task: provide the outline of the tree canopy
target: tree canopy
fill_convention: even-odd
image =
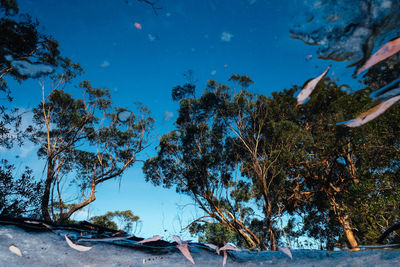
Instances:
[[[352,129],[337,124],[373,104],[367,88],[350,94],[346,93],[348,85],[339,85],[327,78],[317,88],[310,101],[300,107],[296,105],[295,93],[300,90],[296,85],[292,89],[273,93],[271,97],[253,94],[245,90],[252,82],[248,76],[233,75],[230,80],[241,84],[244,90],[235,93],[227,86],[210,80],[203,94],[198,98],[185,98],[180,101],[179,116],[176,121],[176,129],[161,137],[157,156],[147,160],[143,168],[147,179],[157,185],[176,188],[177,192],[188,194],[206,214],[196,219],[189,227],[192,233],[200,233],[203,239],[208,241],[235,240],[239,243],[245,241],[247,246],[276,249],[277,243],[284,241],[282,235],[297,237],[301,234],[314,238],[323,246],[332,249],[334,245],[345,242],[351,247],[376,241],[383,230],[396,220],[398,189],[395,174],[398,170],[398,126],[393,122],[399,111],[398,107],[392,109],[390,113],[360,128]],[[297,230],[292,220],[284,230],[278,223],[282,216],[287,216],[301,222]]]
[[[137,114],[125,108],[113,106],[110,95],[107,89],[94,88],[87,80],[80,84],[85,96],[83,99],[76,99],[58,86],[51,88],[49,95],[45,96],[45,83],[42,84],[43,100],[33,111],[34,126],[28,129],[31,141],[39,145],[38,156],[46,160],[46,178],[44,184],[44,192],[41,199],[41,212],[43,217],[49,221],[54,201],[59,203],[59,220],[66,220],[76,211],[86,206],[95,200],[96,186],[108,180],[120,177],[126,169],[130,167],[138,160],[136,155],[148,146],[150,132],[154,120],[149,116],[149,112],[146,107],[138,106]],[[60,186],[62,179],[68,179],[76,185],[82,197],[81,201],[67,210],[63,210],[63,193]],[[121,112],[125,112],[127,116],[123,120],[118,116]],[[61,77],[59,85],[64,82]]]

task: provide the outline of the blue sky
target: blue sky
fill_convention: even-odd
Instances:
[[[132,103],[138,101],[148,106],[156,122],[155,135],[160,135],[173,129],[173,122],[176,118],[178,105],[171,98],[171,88],[185,82],[183,72],[193,69],[197,87],[197,96],[201,93],[208,79],[213,79],[226,84],[231,74],[248,74],[256,83],[248,90],[260,94],[266,94],[296,85],[302,85],[306,80],[318,76],[333,62],[317,59],[316,48],[289,37],[289,26],[293,16],[300,12],[297,6],[300,1],[286,0],[160,0],[158,15],[147,5],[134,0],[95,0],[74,0],[62,1],[46,0],[24,1],[19,2],[21,12],[28,12],[40,21],[41,30],[59,40],[62,54],[81,64],[86,73],[78,80],[88,79],[96,87],[110,88],[115,105],[133,108]],[[177,194],[174,189],[164,189],[145,182],[140,163],[125,173],[119,186],[118,182],[109,181],[100,186],[97,192],[97,199],[90,207],[90,215],[100,215],[107,211],[131,209],[143,221],[141,236],[160,234],[170,235],[179,233],[180,225],[184,226],[199,213],[192,205],[192,201],[186,196]],[[41,90],[36,80],[31,80],[20,85],[12,83],[16,106],[29,110],[40,102]],[[42,175],[43,163],[38,161],[33,147],[26,147],[12,152],[22,154],[19,163],[33,167],[38,178]],[[351,77],[353,69],[346,69],[344,63],[335,63],[328,77],[340,78],[340,82],[355,82]],[[155,149],[150,149],[142,154],[142,158],[154,155]],[[169,120],[164,119],[165,112],[174,117]],[[142,30],[134,26],[135,22],[140,23]],[[312,60],[305,60],[311,54]]]

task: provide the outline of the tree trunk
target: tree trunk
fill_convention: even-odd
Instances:
[[[264,206],[263,210],[264,210],[265,219],[266,229],[268,233],[269,239],[269,244],[270,248],[272,251],[276,251],[276,242],[274,234],[272,227],[271,217],[272,213],[272,206],[270,200],[269,202],[268,193],[266,186],[264,187],[263,188]]]
[[[254,241],[249,235],[250,234],[248,234],[242,230],[238,229],[240,230],[237,230],[239,233],[253,249],[257,248],[257,244],[258,245],[256,241],[257,241],[259,240]]]
[[[89,199],[86,199],[82,202],[73,206],[67,213],[64,213],[60,214],[59,222],[64,222],[68,220],[72,215],[72,214],[81,209],[85,207],[91,203],[96,200],[95,191],[96,186],[96,182],[93,180],[92,179],[90,195]]]
[[[268,229],[269,234],[270,248],[272,251],[276,251],[276,242],[274,234],[271,228]]]
[[[54,177],[54,163],[52,159],[48,159],[47,164],[47,176],[45,182],[45,186],[41,202],[41,209],[42,217],[46,220],[51,222],[51,218],[49,212],[49,204],[51,188],[51,185],[53,181]]]
[[[338,219],[342,226],[349,244],[351,250],[357,247],[358,245],[353,232],[350,226],[350,223],[347,216],[340,217],[339,215]]]
[[[262,241],[249,229],[241,222],[235,219],[235,224],[238,224],[244,231],[239,228],[238,230],[234,230],[235,232],[239,231],[239,235],[240,234],[247,240],[248,240],[249,245],[251,245],[253,249],[257,248],[257,246],[258,244],[261,248],[266,249],[264,242]]]
[[[337,203],[333,195],[330,198],[330,204],[333,209],[336,216],[339,222],[342,226],[350,249],[353,249],[358,246],[358,245],[353,232],[351,228],[349,217],[349,216],[345,214],[344,210],[341,205]]]

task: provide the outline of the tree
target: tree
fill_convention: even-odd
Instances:
[[[341,87],[328,79],[317,87],[308,103],[299,107],[296,121],[308,136],[303,144],[305,155],[290,163],[291,177],[297,181],[297,186],[291,186],[293,192],[289,204],[305,213],[304,229],[310,236],[326,241],[327,246],[331,248],[344,234],[350,248],[358,246],[358,241],[365,242],[372,242],[367,233],[374,229],[382,229],[378,224],[383,220],[393,221],[394,212],[392,208],[398,194],[384,189],[383,184],[389,183],[394,186],[392,174],[397,172],[398,146],[397,124],[392,124],[394,117],[399,114],[394,107],[392,112],[359,128],[351,129],[335,123],[354,117],[361,110],[366,109],[373,104],[369,96],[369,88],[349,94],[344,93]],[[375,217],[374,210],[381,209],[383,217],[374,222],[370,219]],[[386,196],[377,201],[384,191]],[[391,207],[381,204],[385,203],[392,203]]]
[[[72,64],[69,59],[61,57],[58,48],[58,43],[50,37],[43,34],[38,31],[39,25],[37,21],[33,21],[28,14],[20,14],[16,0],[0,0],[0,91],[5,94],[5,98],[1,97],[6,103],[0,103],[0,147],[8,149],[12,148],[15,143],[22,146],[25,136],[21,125],[22,113],[16,108],[10,108],[12,100],[12,95],[7,83],[7,79],[14,79],[20,82],[33,77],[24,71],[23,67],[38,65],[45,66],[50,70],[59,66],[63,68],[71,74],[72,65],[78,69],[81,68],[76,64]],[[2,198],[0,206],[1,214],[11,214],[16,217],[25,214],[38,216],[36,207],[40,206],[39,195],[42,191],[42,187],[39,182],[35,182],[30,169],[27,167],[20,177],[16,174],[14,164],[9,164],[7,160],[1,160],[2,167],[0,175],[0,179]]]
[[[393,81],[399,78],[400,74],[400,60],[398,55],[393,55],[387,59],[371,67],[363,77],[364,78],[362,81],[365,85],[374,90],[381,88]]]
[[[138,161],[137,155],[148,146],[149,136],[154,120],[150,117],[147,108],[139,105],[137,114],[123,108],[112,106],[110,95],[107,89],[93,88],[89,82],[85,81],[80,84],[85,96],[83,99],[76,99],[60,88],[66,83],[62,75],[56,86],[45,96],[45,81],[41,84],[43,97],[40,105],[33,110],[34,116],[34,126],[28,129],[32,141],[39,145],[38,156],[46,160],[46,178],[44,182],[44,190],[41,200],[41,214],[47,220],[51,220],[50,212],[54,214],[53,209],[54,201],[58,201],[59,221],[67,220],[75,212],[93,202],[96,198],[95,194],[97,185],[104,182],[121,176],[125,170]],[[64,211],[63,193],[61,186],[65,179],[69,180],[75,185],[82,195],[81,201]]]
[[[191,196],[200,209],[206,214],[196,219],[193,223],[218,223],[241,236],[248,246],[253,247],[263,246],[263,242],[246,226],[253,213],[251,208],[243,206],[247,199],[241,198],[240,194],[235,195],[230,193],[240,184],[245,185],[244,181],[240,182],[241,178],[234,175],[237,169],[237,159],[232,150],[232,139],[223,119],[221,106],[228,100],[228,86],[218,85],[211,81],[202,96],[197,99],[189,98],[180,100],[179,116],[175,123],[177,128],[169,133],[164,135],[160,139],[157,156],[147,160],[143,167],[146,179],[156,185],[162,185],[168,188],[175,186],[177,192]]]
[[[11,100],[10,90],[5,79],[8,76],[20,82],[29,78],[36,77],[52,73],[58,66],[70,71],[65,71],[66,76],[76,74],[71,72],[71,68],[81,71],[80,66],[69,59],[61,56],[58,47],[58,42],[51,37],[39,32],[39,23],[35,21],[27,14],[22,14],[18,16],[19,10],[18,6],[15,0],[2,0],[0,3],[0,14],[2,14],[0,21],[0,34],[2,37],[0,41],[0,90],[7,93],[7,97]],[[29,67],[36,66],[35,72]],[[39,66],[44,68],[38,68]]]
[[[78,64],[74,64],[67,58],[61,57],[58,48],[58,43],[49,36],[43,34],[38,31],[39,25],[38,21],[33,21],[28,14],[19,14],[19,9],[16,0],[0,0],[0,36],[3,36],[0,40],[0,91],[5,92],[7,103],[12,101],[11,89],[8,86],[6,78],[11,78],[20,82],[32,77],[29,73],[29,66],[39,65],[48,67],[48,69],[54,69],[59,66],[66,69],[71,76],[72,72],[70,68],[74,67],[76,71],[81,70]],[[16,141],[22,145],[23,133],[19,128],[21,121],[21,115],[16,108],[9,110],[8,105],[1,104],[0,107],[0,115],[2,120],[0,122],[0,145],[9,149],[13,142]],[[40,73],[34,73],[35,76]]]
[[[357,235],[362,242],[368,244],[374,244],[382,233],[392,225],[398,223],[400,208],[400,186],[398,177],[399,173],[399,161],[400,155],[399,138],[400,126],[397,122],[397,119],[400,114],[400,105],[394,105],[381,116],[362,127],[362,138],[362,142],[353,142],[357,145],[354,149],[359,162],[357,166],[358,172],[363,175],[358,185],[352,188],[348,195],[347,201],[350,205],[350,210],[352,215],[352,219],[357,227]],[[388,242],[395,242],[399,240],[398,235],[389,237]]]
[[[232,94],[229,87],[210,80],[203,95],[197,99],[184,99],[180,101],[179,117],[176,122],[177,129],[162,137],[160,142],[158,155],[145,163],[144,170],[147,179],[158,185],[162,184],[167,187],[177,186],[177,191],[189,194],[207,215],[195,220],[209,225],[204,227],[192,226],[192,231],[208,231],[207,235],[215,232],[216,223],[220,223],[217,229],[228,229],[235,232],[245,240],[251,248],[260,247],[265,249],[267,242],[271,249],[275,250],[279,236],[275,229],[276,218],[287,209],[278,207],[286,193],[285,189],[285,161],[298,153],[292,145],[294,141],[300,142],[299,127],[283,116],[292,116],[286,113],[265,96],[256,96],[244,90],[236,94]],[[260,221],[254,215],[254,210],[247,204],[251,199],[259,203],[265,217]],[[253,82],[248,76],[232,75],[231,80],[240,83],[244,89]]]
[[[221,247],[228,243],[228,242],[232,243],[241,244],[240,236],[235,232],[231,230],[223,224],[219,223],[213,223],[203,224],[195,223],[190,225],[190,233],[199,235],[198,242],[205,242],[213,244]]]
[[[353,146],[351,139],[352,135],[347,128],[334,125],[344,117],[340,107],[352,98],[342,91],[340,87],[333,83],[328,81],[325,85],[320,87],[312,100],[312,102],[300,107],[300,123],[305,130],[310,134],[312,142],[308,143],[307,147],[308,159],[301,164],[293,166],[305,181],[303,185],[310,194],[305,195],[308,199],[307,207],[311,204],[309,211],[316,209],[321,212],[326,208],[335,214],[336,218],[340,223],[351,247],[356,247],[357,243],[353,231],[343,198],[348,191],[350,185],[358,182],[360,178],[356,174],[355,160]]]
[[[391,121],[387,123],[382,123],[386,118],[380,118],[363,126],[362,134],[354,134],[350,131],[348,136],[349,140],[346,155],[339,160],[352,169],[350,175],[360,180],[352,185],[346,182],[346,193],[343,192],[341,186],[330,189],[341,193],[331,195],[342,196],[339,210],[342,214],[344,205],[347,214],[353,213],[352,219],[357,219],[358,235],[371,242],[371,238],[393,219],[393,210],[398,212],[397,199],[398,183],[393,178],[393,174],[397,172],[398,123]],[[356,58],[358,61],[349,66],[357,66],[354,76],[355,78],[357,70],[369,60],[376,45],[380,45],[378,41],[392,39],[392,30],[399,28],[398,9],[388,9],[384,17],[374,16],[371,12],[375,3],[368,0],[365,4],[370,7],[363,10],[364,15],[356,17],[367,17],[370,25],[374,25],[364,39],[360,39],[351,46],[343,46],[342,44],[352,39],[357,31],[357,24],[351,19],[327,31],[323,24],[316,27],[300,27],[291,31],[294,38],[298,38],[309,44],[316,44],[323,39],[328,40],[318,52],[321,58],[337,60],[341,61]],[[399,54],[396,54],[369,68],[362,82],[369,87],[362,93],[355,93],[353,99],[360,100],[359,102],[349,100],[336,107],[339,115],[344,108],[351,109],[358,106],[358,112],[352,115],[358,115],[360,111],[364,109],[364,105],[371,107],[371,100],[368,96],[370,92],[386,85],[398,79],[400,72]],[[398,115],[398,108],[394,106],[388,114],[383,117],[390,117],[394,114]],[[331,1],[331,5],[324,5],[325,11],[330,12],[335,1]],[[336,163],[325,161],[330,169]],[[390,89],[395,89],[390,93],[398,94],[396,85]],[[329,131],[338,132],[336,127],[329,127]],[[331,114],[321,114],[326,120]],[[388,184],[394,188],[390,191],[386,189]],[[351,161],[345,161],[346,156],[350,156]],[[363,49],[353,49],[358,46]],[[352,197],[349,192],[357,196]],[[352,245],[356,244],[353,239]],[[349,227],[345,227],[346,232]],[[388,145],[391,141],[392,145]]]
[[[172,97],[173,101],[178,101],[189,96],[193,96],[194,98],[195,89],[195,85],[188,83],[187,83],[182,86],[177,86],[172,89]]]
[[[0,192],[2,192],[0,195],[0,215],[17,216],[24,214],[33,216],[37,216],[39,213],[38,207],[40,206],[40,195],[42,191],[42,183],[33,181],[32,170],[27,167],[25,169],[17,179],[16,171],[14,165],[9,164],[7,160],[4,159],[0,161]]]
[[[91,222],[97,225],[103,226],[110,229],[116,230],[123,229],[125,232],[130,233],[133,231],[133,225],[135,222],[136,226],[139,221],[139,216],[135,216],[131,210],[127,210],[125,211],[121,211],[107,212],[106,214],[99,216],[95,216],[90,219]]]
[[[242,91],[234,97],[230,111],[225,113],[225,122],[234,136],[233,141],[236,154],[241,165],[241,175],[250,179],[255,197],[261,205],[264,216],[262,223],[259,227],[262,236],[267,236],[270,248],[275,251],[277,247],[276,242],[279,238],[274,228],[279,214],[287,212],[286,205],[282,205],[285,198],[286,192],[285,188],[290,186],[291,181],[287,179],[287,171],[289,167],[288,163],[302,151],[303,136],[299,127],[289,119],[294,115],[289,112],[285,106],[280,106],[276,99],[270,99],[262,95],[256,96],[246,91]],[[246,86],[252,82],[247,76],[242,77],[233,75],[231,79],[242,81],[242,86]]]
[[[190,97],[188,96],[195,97],[195,90],[196,86],[195,85],[194,74],[193,70],[189,69],[188,71],[184,73],[184,76],[187,80],[187,82],[182,86],[179,85],[174,87],[172,90],[172,94],[171,94],[173,101],[179,101],[182,99]]]

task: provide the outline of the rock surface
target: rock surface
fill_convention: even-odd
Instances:
[[[63,230],[55,230],[51,232],[30,232],[13,225],[0,225],[0,266],[124,266],[189,266],[193,264],[183,256],[173,243],[166,243],[161,247],[152,243],[140,245],[130,245],[121,241],[105,242],[98,242],[76,241],[80,238],[76,233]],[[335,252],[304,250],[292,250],[292,260],[282,252],[270,252],[242,251],[238,252],[230,251],[226,266],[360,266],[395,266],[400,264],[400,249],[381,249],[379,250],[367,250],[356,252],[343,251]],[[196,266],[222,266],[223,258],[222,254],[218,255],[210,249],[201,244],[195,243],[189,243],[189,248]],[[88,251],[83,252],[75,250],[68,245],[64,237],[67,233],[76,244],[93,247]],[[13,245],[21,250],[22,256],[15,254],[9,248]]]

